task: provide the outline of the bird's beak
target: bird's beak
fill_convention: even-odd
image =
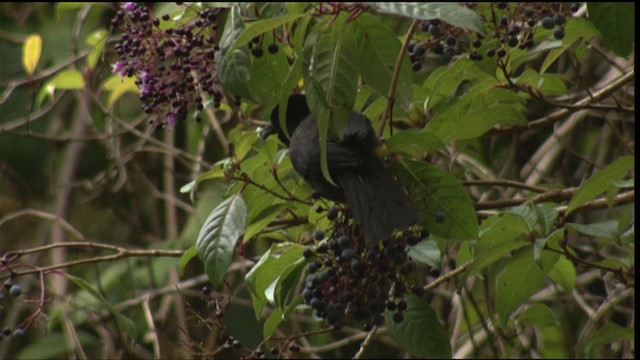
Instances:
[[[262,140],[265,140],[270,136],[276,133],[278,133],[277,132],[276,128],[272,125],[268,125],[260,132],[260,136]]]

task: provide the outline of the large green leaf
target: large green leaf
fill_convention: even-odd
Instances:
[[[481,224],[480,229],[479,241],[475,245],[474,250],[473,263],[464,274],[462,282],[467,278],[477,273],[505,256],[515,250],[530,244],[527,240],[527,235],[529,230],[529,226],[523,218],[517,215],[506,213],[488,218]]]
[[[544,252],[542,256],[543,270],[535,263],[532,252],[533,248],[527,248],[517,253],[515,257],[510,260],[498,277],[497,286],[495,297],[495,306],[502,326],[506,326],[510,314],[525,301],[541,288],[546,274],[553,266],[559,257],[559,254],[550,252]]]
[[[634,166],[634,156],[625,156],[619,158],[611,164],[603,168],[585,182],[572,197],[564,214],[569,214],[578,207],[593,199],[606,191],[609,185],[613,182],[621,180]]]
[[[307,39],[304,49],[303,77],[305,89],[310,109],[318,124],[321,153],[321,168],[325,178],[331,181],[326,160],[326,145],[329,138],[339,138],[352,110],[356,98],[358,77],[357,62],[357,44],[355,34],[348,21],[348,14],[343,12],[332,21],[327,20],[316,25]]]
[[[635,37],[635,2],[587,2],[587,6],[589,18],[600,32],[605,40],[616,55],[624,57],[628,56],[631,52],[633,48]]]
[[[266,303],[271,302],[275,305],[277,297],[275,293],[278,281],[284,280],[283,274],[287,275],[291,273],[291,266],[295,266],[303,258],[302,254],[304,247],[298,244],[292,243],[281,243],[277,244],[273,244],[269,250],[265,252],[259,261],[247,274],[245,278],[252,295],[255,313],[257,318],[259,318]],[[291,289],[284,289],[288,292]]]
[[[526,124],[526,119],[521,111],[525,100],[512,91],[500,88],[495,79],[486,79],[463,95],[453,99],[435,115],[424,129],[437,136],[446,143],[452,140],[471,139],[482,135],[497,125],[519,125]]]
[[[236,193],[216,207],[208,217],[200,231],[196,244],[198,251],[198,256],[204,264],[206,273],[213,284],[218,285],[223,281],[233,257],[236,243],[245,226],[247,217],[247,210],[246,205],[240,193]]]
[[[258,20],[247,25],[237,37],[229,49],[229,52],[232,52],[251,41],[255,37],[291,22],[305,15],[305,13],[299,13],[295,14],[290,14],[272,18]]]
[[[449,337],[447,333],[440,323],[435,312],[431,307],[428,301],[414,295],[410,295],[406,298],[407,308],[403,313],[405,319],[399,324],[392,320],[393,312],[385,309],[385,316],[386,324],[390,334],[400,347],[417,357],[422,358],[451,358],[451,351]]]
[[[357,51],[359,68],[363,81],[382,96],[387,97],[398,56],[402,48],[402,44],[392,30],[371,15],[365,13],[357,18],[351,25],[356,33],[358,47]],[[395,103],[401,106],[407,112],[411,102],[412,82],[412,71],[409,59],[405,56],[402,61],[395,94]]]
[[[411,160],[399,162],[397,167],[399,176],[404,184],[408,187],[410,196],[421,215],[422,224],[428,229],[431,234],[448,239],[457,239],[464,240],[477,238],[478,227],[474,208],[471,200],[460,183],[450,174],[436,166],[427,163]],[[444,215],[444,222],[435,222],[435,215],[441,211]]]
[[[469,8],[463,7],[455,3],[437,2],[376,2],[370,4],[382,12],[394,14],[422,20],[440,19],[452,25],[479,33],[484,34],[485,32],[478,14]]]
[[[250,91],[247,85],[251,76],[251,71],[249,55],[249,49],[246,47],[236,48],[231,51],[233,45],[236,40],[245,29],[245,25],[238,5],[231,7],[228,14],[223,33],[219,45],[221,50],[216,63],[216,73],[219,80],[223,87],[236,95],[246,97],[250,97]]]
[[[268,104],[277,101],[275,94],[282,90],[283,83],[290,71],[286,55],[283,49],[274,54],[267,53],[259,58],[253,58],[251,69],[251,76],[249,86],[255,99],[261,103]],[[289,87],[288,91],[292,90]]]

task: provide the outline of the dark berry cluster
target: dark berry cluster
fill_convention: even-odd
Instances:
[[[430,53],[438,56],[441,62],[446,64],[455,56],[466,54],[473,60],[481,60],[486,56],[500,59],[506,56],[508,48],[531,49],[534,45],[534,32],[540,26],[546,29],[555,29],[553,36],[559,40],[564,38],[564,27],[567,17],[579,9],[579,3],[543,2],[521,2],[515,3],[497,2],[495,3],[465,3],[465,5],[477,11],[481,16],[482,21],[488,30],[486,38],[479,34],[471,34],[466,30],[453,26],[436,19],[423,21],[420,26],[421,33],[416,36],[417,41],[409,44],[408,49],[414,72],[420,70],[426,55]]]
[[[349,223],[349,217],[340,215],[341,211],[336,208],[328,208],[327,217],[335,221],[329,238],[320,242],[314,247],[307,247],[302,254],[309,259],[308,273],[302,295],[305,303],[313,308],[318,316],[326,320],[329,325],[339,328],[347,324],[364,322],[364,329],[369,330],[374,326],[382,325],[384,318],[383,314],[385,310],[394,311],[393,320],[397,322],[403,321],[406,304],[403,300],[409,289],[422,296],[422,288],[419,284],[409,285],[409,275],[416,269],[407,255],[407,246],[415,245],[429,234],[425,231],[408,231],[386,239],[376,246],[368,248],[359,234],[357,228],[352,229]],[[322,240],[325,236],[324,232],[318,229],[314,233],[315,240]]]
[[[182,19],[174,21],[168,13],[156,18],[150,3],[137,3],[129,2],[123,4],[112,21],[112,27],[122,33],[121,41],[115,45],[115,50],[122,60],[113,65],[114,72],[127,77],[136,77],[136,84],[140,91],[139,97],[143,103],[144,113],[164,115],[164,119],[149,120],[159,127],[173,125],[185,119],[189,111],[202,111],[204,107],[203,96],[211,96],[215,107],[219,107],[223,96],[221,89],[215,76],[215,59],[219,48],[216,42],[217,20],[223,10],[219,8],[210,8],[199,11],[193,19]]]
[[[263,45],[264,41],[264,36],[257,36],[252,39],[248,44],[248,46],[251,51],[251,53],[254,57],[259,58],[264,55]],[[279,50],[279,46],[275,41],[276,37],[274,35],[274,42],[267,46],[267,51],[271,54],[276,54]]]
[[[13,283],[10,281],[5,281],[2,288],[0,290],[0,302],[4,301],[8,297],[7,295],[13,298],[17,298],[22,295],[22,287],[18,284]],[[21,327],[17,327],[12,330],[6,326],[0,334],[0,339],[1,341],[4,337],[8,337],[12,335],[17,338],[24,336],[25,330]]]

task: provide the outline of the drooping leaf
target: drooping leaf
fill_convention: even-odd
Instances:
[[[461,6],[455,3],[450,3],[428,2],[424,3],[416,2],[376,2],[370,4],[382,12],[409,17],[415,19],[424,20],[439,19],[455,26],[476,32],[484,35],[485,32],[478,14],[472,10]]]
[[[357,18],[352,25],[356,34],[358,47],[357,52],[360,72],[365,83],[386,98],[388,94],[397,59],[402,47],[401,43],[393,31],[373,16],[365,13]],[[409,59],[405,56],[401,65],[395,96],[395,103],[408,112],[411,100],[412,80],[412,71]]]
[[[223,87],[238,96],[245,97],[250,97],[251,92],[247,85],[251,76],[251,67],[249,57],[249,49],[245,47],[236,48],[230,51],[235,41],[245,29],[245,25],[238,5],[233,5],[230,10],[225,25],[224,31],[219,43],[220,50],[216,64],[216,72],[218,79]]]
[[[451,349],[449,341],[449,337],[447,333],[440,323],[435,312],[431,307],[428,301],[414,295],[410,295],[406,298],[407,308],[403,313],[404,317],[403,321],[399,323],[393,322],[393,312],[385,309],[385,321],[390,334],[400,347],[417,357],[422,358],[451,358]]]
[[[334,20],[329,23],[328,19],[316,25],[307,39],[304,48],[303,76],[306,95],[310,109],[316,120],[318,125],[321,154],[321,169],[325,178],[333,183],[328,170],[326,158],[326,145],[328,140],[340,138],[344,127],[351,113],[356,98],[358,77],[357,60],[357,45],[354,32],[350,27],[347,13],[343,12]]]
[[[611,164],[601,169],[584,183],[580,187],[576,193],[572,197],[565,212],[566,215],[570,214],[573,210],[598,196],[606,191],[609,184],[615,181],[618,181],[624,178],[628,171],[632,169],[634,165],[634,156],[625,156],[619,158]]]
[[[246,205],[240,193],[236,193],[216,207],[209,216],[202,227],[196,243],[199,257],[204,264],[206,272],[211,282],[216,286],[220,284],[226,275],[227,270],[232,260],[236,243],[245,226],[247,217],[247,210]]]

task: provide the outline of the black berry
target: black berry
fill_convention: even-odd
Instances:
[[[563,30],[559,28],[554,31],[553,35],[556,39],[561,40],[564,38],[565,34]]]
[[[22,289],[20,285],[16,284],[12,285],[9,291],[10,295],[14,297],[19,297],[22,293]]]
[[[441,223],[445,221],[445,214],[443,212],[439,211],[435,213],[435,219],[436,223]]]
[[[551,17],[547,17],[543,18],[541,23],[544,28],[546,29],[550,29],[554,28],[556,24],[554,19]]]

